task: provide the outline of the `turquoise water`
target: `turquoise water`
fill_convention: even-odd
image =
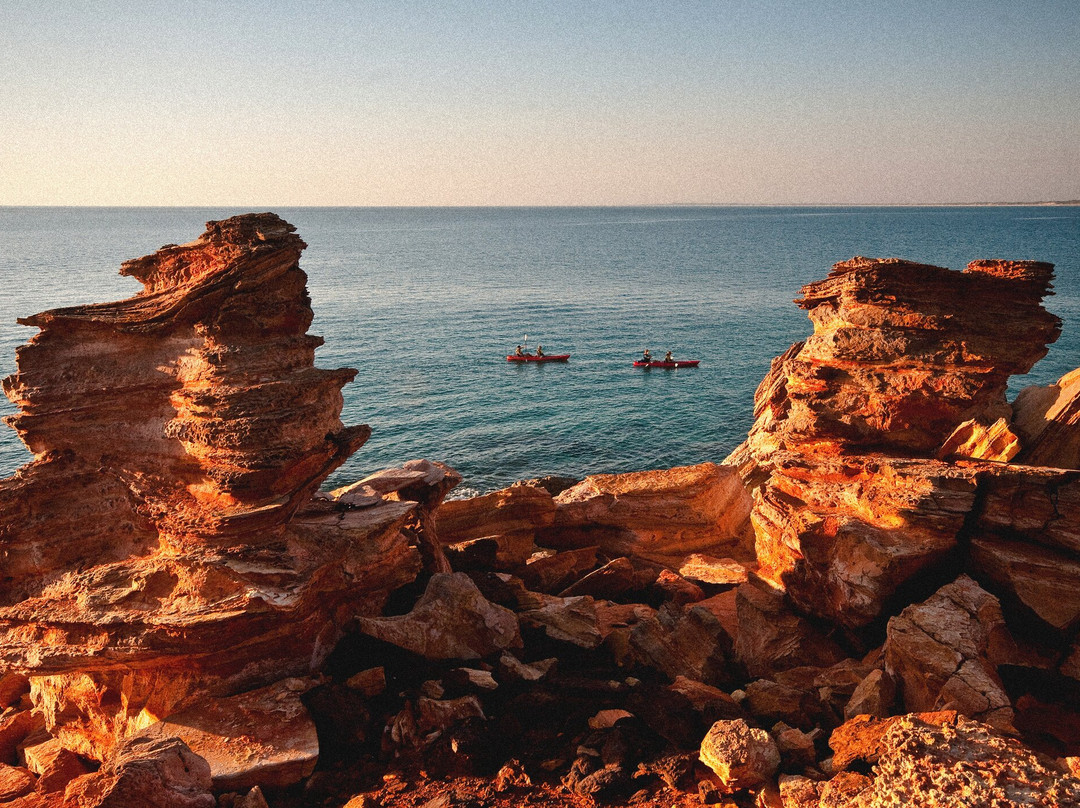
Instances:
[[[344,422],[371,424],[374,436],[330,481],[333,486],[417,456],[446,461],[464,473],[468,489],[483,491],[536,475],[626,471],[721,459],[742,439],[751,422],[753,392],[773,357],[811,331],[805,313],[790,303],[802,284],[823,277],[833,263],[855,255],[894,256],[961,269],[972,258],[1032,258],[1057,263],[1057,294],[1047,306],[1065,320],[1064,335],[1033,373],[1012,385],[1045,384],[1080,364],[1080,208],[826,208],[666,207],[662,208],[420,209],[277,209],[310,245],[303,258],[316,317],[311,330],[327,339],[316,360],[323,367],[352,366],[361,371],[345,392]],[[245,211],[226,209],[0,208],[0,376],[14,371],[14,349],[35,332],[14,323],[16,317],[59,306],[123,298],[134,294],[139,285],[115,274],[121,261],[197,237],[205,222]],[[567,365],[514,365],[503,358],[526,334],[550,353],[572,353]],[[700,368],[669,371],[635,369],[630,361],[644,348],[702,360]],[[13,431],[0,430],[0,474],[7,475],[30,458]],[[4,398],[0,414],[14,411]]]

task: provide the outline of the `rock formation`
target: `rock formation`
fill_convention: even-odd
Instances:
[[[354,372],[316,370],[298,238],[278,217],[265,213],[211,224],[201,240],[123,265],[146,289],[130,301],[47,312],[25,321],[40,328],[4,388],[21,409],[11,420],[36,458],[0,487],[0,768],[0,804],[29,808],[122,806],[257,808],[559,804],[756,804],[773,808],[923,804],[1067,805],[1080,798],[1080,464],[1077,460],[1077,375],[1006,402],[1008,376],[1027,371],[1057,335],[1061,323],[1041,306],[1053,268],[1037,262],[976,261],[964,273],[896,260],[853,259],[802,291],[815,334],[776,359],[756,395],[754,428],[725,464],[531,481],[463,501],[446,500],[461,476],[445,464],[415,459],[324,495],[317,487],[367,436],[367,427],[342,427],[340,387]]]
[[[145,289],[131,300],[50,311],[19,321],[41,330],[18,354],[18,372],[4,381],[5,391],[20,411],[9,419],[36,459],[0,485],[0,543],[6,563],[0,586],[0,659],[5,670],[28,675],[35,706],[67,748],[102,761],[119,740],[208,696],[226,695],[317,669],[348,619],[358,612],[377,612],[388,592],[413,578],[420,564],[399,530],[414,508],[410,502],[386,503],[361,511],[312,497],[325,477],[365,441],[370,429],[340,424],[341,388],[356,372],[314,368],[314,350],[322,341],[305,333],[313,317],[298,260],[304,244],[287,223],[270,213],[212,222],[199,240],[123,264],[121,272],[141,280]]]

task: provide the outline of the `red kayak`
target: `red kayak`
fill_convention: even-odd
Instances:
[[[507,355],[506,360],[510,362],[567,362],[570,357],[570,354],[560,355],[550,355],[538,356],[529,354],[523,355]]]
[[[678,360],[670,362],[660,361],[653,361],[647,362],[640,360],[633,362],[635,367],[664,368],[672,368],[695,367],[699,366],[700,360]]]

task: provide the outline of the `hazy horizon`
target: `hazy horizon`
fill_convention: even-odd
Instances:
[[[997,0],[882,2],[603,2],[313,3],[300,7],[275,2],[77,3],[8,1],[0,10],[0,103],[0,205],[135,207],[475,207],[717,205],[896,205],[1017,204],[1074,200],[1080,197],[1080,2],[1053,0],[1023,7]]]

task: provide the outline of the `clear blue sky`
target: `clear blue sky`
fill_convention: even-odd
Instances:
[[[189,205],[338,205],[760,203],[903,203],[1066,199],[1080,197],[1080,0],[980,0],[628,2],[406,2],[205,2],[0,0],[0,204]]]

